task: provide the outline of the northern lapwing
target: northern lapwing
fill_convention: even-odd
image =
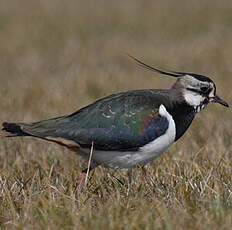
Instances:
[[[129,169],[139,165],[144,166],[163,153],[186,132],[197,113],[207,106],[211,102],[220,104],[224,106],[229,107],[227,103],[216,94],[216,84],[208,77],[198,74],[183,72],[165,71],[152,67],[137,59],[132,57],[140,66],[156,72],[162,75],[168,75],[177,79],[173,86],[169,89],[153,89],[135,90],[114,94],[98,100],[87,106],[69,115],[50,119],[32,123],[12,123],[4,122],[2,130],[8,132],[10,136],[16,136],[23,137],[27,136],[39,138],[48,141],[55,142],[76,152],[85,158],[89,159],[92,146],[93,148],[91,159],[90,170],[99,165],[116,169]]]

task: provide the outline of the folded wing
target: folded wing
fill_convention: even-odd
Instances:
[[[148,91],[144,95],[144,91],[130,91],[132,92],[123,93],[110,96],[100,100],[70,115],[29,124],[24,124],[22,123],[16,124],[8,123],[8,129],[5,127],[6,131],[13,133],[9,128],[11,126],[15,131],[14,135],[17,135],[17,131],[21,135],[29,135],[49,140],[51,140],[64,145],[72,145],[74,143],[83,148],[91,148],[92,142],[94,142],[95,149],[111,151],[118,150],[123,151],[135,150],[142,146],[143,146],[164,134],[168,128],[168,120],[164,117],[160,116],[158,111],[160,104],[157,99],[161,96]]]

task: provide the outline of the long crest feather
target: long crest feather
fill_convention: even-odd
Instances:
[[[134,60],[137,64],[139,66],[148,70],[159,73],[163,75],[169,75],[167,76],[177,77],[177,78],[182,76],[185,74],[181,72],[170,71],[166,71],[158,69],[145,63],[140,60],[129,54],[127,54],[128,56]]]

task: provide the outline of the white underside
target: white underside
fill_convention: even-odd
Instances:
[[[168,129],[165,134],[159,137],[153,141],[140,148],[139,151],[134,152],[124,151],[126,152],[108,151],[98,151],[94,150],[92,157],[92,159],[101,164],[105,166],[117,169],[118,168],[131,168],[137,165],[144,165],[148,163],[165,152],[170,145],[174,142],[176,133],[175,123],[171,115],[167,111],[165,107],[162,104],[159,108],[159,114],[164,117],[166,117],[169,123]],[[86,149],[81,149],[85,154],[90,152]]]

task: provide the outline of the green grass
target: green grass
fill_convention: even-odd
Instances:
[[[229,0],[180,1],[145,1],[139,0],[129,1],[54,1],[14,1],[2,1],[0,9],[0,109],[0,121],[25,121],[29,122],[70,113],[100,97],[116,92],[141,88],[163,88],[172,86],[173,79],[161,77],[138,68],[125,54],[130,53],[156,66],[175,70],[195,72],[208,75],[216,82],[218,94],[232,105],[231,77],[232,43],[231,21],[232,5]],[[115,171],[98,167],[91,176],[87,187],[83,193],[77,193],[77,183],[81,170],[86,164],[80,157],[57,145],[28,138],[24,139],[0,138],[0,228],[5,229],[209,229],[230,229],[232,224],[232,129],[231,110],[217,105],[211,105],[199,114],[184,137],[169,149],[167,153],[149,165],[145,175],[140,168],[134,170],[132,187],[128,193],[127,174],[123,171]]]

